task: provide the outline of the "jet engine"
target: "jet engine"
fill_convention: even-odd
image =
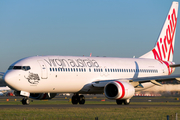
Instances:
[[[105,96],[109,99],[114,99],[112,100],[117,99],[129,99],[134,96],[135,91],[134,87],[130,84],[126,82],[122,81],[112,81],[114,82],[110,82],[107,84],[106,85],[104,89]]]

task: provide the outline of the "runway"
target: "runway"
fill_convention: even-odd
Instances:
[[[71,102],[67,102],[71,97],[72,96],[57,96],[51,100],[45,101],[33,100],[35,101],[29,104],[31,105],[22,105],[20,101],[23,98],[21,97],[0,97],[0,102],[1,102],[5,103],[5,104],[1,105],[0,104],[0,108],[18,108],[16,109],[23,108],[31,108],[44,109],[49,108],[47,109],[60,108],[125,108],[136,108],[155,107],[180,107],[178,97],[133,97],[131,100],[131,101],[130,105],[117,105],[115,101],[116,100],[111,100],[107,99],[102,95],[89,95],[87,96],[86,97],[85,95],[87,104],[82,105],[76,104],[78,105],[72,105]],[[7,98],[10,101],[18,100],[15,102],[18,104],[9,105],[9,102],[6,106],[6,103]],[[92,101],[99,102],[94,104],[93,105]],[[65,101],[66,103],[62,103],[61,105],[61,101]],[[47,104],[45,102],[51,102]],[[105,100],[106,102],[103,101]],[[39,103],[36,103],[37,102]],[[172,103],[174,104],[171,104]]]
[[[156,105],[142,104],[130,105],[132,104],[128,105],[123,105],[107,104],[93,104],[77,105],[66,104],[63,104],[59,105],[0,105],[1,110],[3,108],[9,109],[7,108],[18,108],[16,109],[25,108],[30,108],[45,109],[51,109],[55,108],[59,109],[72,108],[140,108],[155,107],[180,107],[180,105]]]

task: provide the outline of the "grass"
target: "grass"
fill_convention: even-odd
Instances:
[[[34,108],[8,109],[0,109],[0,118],[4,120],[9,119],[15,119],[20,120],[20,119],[24,120],[41,119],[45,120],[46,119],[68,119],[66,120],[73,119],[95,119],[96,116],[97,118],[98,116],[99,120],[110,120],[133,119],[151,119],[149,120],[156,119],[163,119],[165,120],[167,115],[173,115],[174,118],[175,114],[176,113],[180,113],[180,108],[176,107],[151,107],[146,107],[144,108],[66,108],[60,109],[62,108],[56,109],[38,109]]]
[[[42,120],[56,119],[69,120],[85,120],[89,119],[90,120],[94,120],[97,116],[99,120],[133,120],[142,119],[140,120],[149,119],[149,120],[156,119],[165,120],[167,119],[167,115],[170,115],[170,119],[171,118],[175,119],[175,113],[178,113],[178,117],[180,118],[180,107],[179,109],[180,103],[178,102],[131,102],[131,105],[138,105],[143,104],[147,105],[151,105],[154,107],[105,107],[107,106],[101,107],[94,107],[90,108],[78,107],[54,108],[33,108],[29,107],[13,108],[1,108],[0,111],[0,120],[37,120],[35,119]],[[30,104],[33,105],[50,105],[67,104],[71,104],[71,102],[67,99],[52,99],[54,100],[43,101],[35,100]],[[21,99],[22,98],[14,99],[12,98],[8,100],[10,101],[5,101],[8,99],[0,99],[0,105],[22,105],[20,101]],[[103,101],[103,102],[99,100],[100,101],[86,101],[86,104],[115,104],[115,102],[113,101]],[[155,106],[158,105],[167,105],[162,107],[160,106]],[[173,106],[170,105],[175,105]]]

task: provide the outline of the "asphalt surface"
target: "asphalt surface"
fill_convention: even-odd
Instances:
[[[132,97],[130,105],[117,105],[115,104],[115,100],[110,100],[106,98],[102,95],[85,95],[86,101],[102,101],[103,103],[103,100],[112,102],[113,103],[114,101],[114,104],[88,104],[80,105],[64,104],[60,104],[44,105],[46,104],[40,105],[21,105],[22,104],[14,105],[0,105],[0,108],[18,108],[16,109],[25,108],[36,108],[40,109],[49,108],[49,109],[56,108],[113,108],[125,108],[123,107],[134,108],[151,107],[180,107],[180,105],[164,104],[148,104],[149,101],[150,102],[157,102],[161,103],[174,102],[180,102],[180,100],[177,99],[179,99],[178,96],[174,97]],[[71,96],[56,96],[56,97],[52,99],[52,101],[63,100],[71,99]],[[9,99],[17,99],[19,101],[23,98],[21,97],[7,97],[1,96],[0,98],[0,102]],[[142,104],[142,102],[146,102],[147,104]],[[131,103],[136,102],[136,104],[131,104]]]
[[[61,109],[66,108],[140,108],[155,107],[180,107],[180,105],[150,105],[142,104],[130,105],[132,104],[128,105],[123,105],[107,104],[93,104],[77,105],[64,104],[60,105],[0,105],[0,108],[19,108],[17,109],[26,108],[33,108],[44,109],[48,108],[51,109],[56,108],[60,109],[61,107]]]

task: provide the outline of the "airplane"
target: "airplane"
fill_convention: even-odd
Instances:
[[[178,2],[172,2],[172,4],[158,39],[154,48],[150,51],[146,53],[138,58],[126,58],[104,57],[100,57],[60,56],[35,56],[23,58],[13,63],[3,75],[3,78],[6,83],[11,89],[15,90],[15,94],[18,95],[23,96],[22,103],[24,105],[30,104],[29,98],[38,99],[38,100],[47,99],[51,99],[56,96],[57,93],[73,93],[72,100],[72,104],[85,104],[85,98],[83,94],[104,94],[106,98],[110,99],[115,100],[118,105],[126,105],[130,104],[130,100],[137,91],[143,90],[151,87],[155,85],[161,85],[158,81],[176,80],[180,80],[180,75],[170,75],[174,72],[175,68],[180,66],[180,64],[175,64],[173,60],[175,37],[177,21],[178,9]]]

